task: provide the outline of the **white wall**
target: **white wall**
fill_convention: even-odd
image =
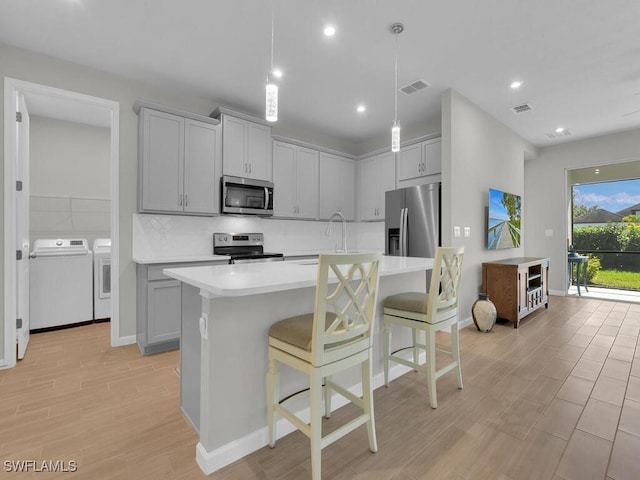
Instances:
[[[59,238],[72,237],[87,238],[91,246],[94,238],[110,237],[110,129],[32,115],[30,121],[30,228],[31,244],[37,238]]]
[[[526,254],[533,256],[550,256],[550,289],[559,294],[566,292],[567,251],[568,241],[570,198],[570,192],[567,188],[567,171],[587,167],[636,161],[640,159],[640,130],[632,130],[626,132],[611,134],[549,147],[541,148],[537,158],[525,162],[525,199],[536,199],[526,203],[526,211],[523,222]],[[545,230],[552,230],[554,236],[545,236]]]
[[[455,91],[449,90],[442,97],[442,243],[446,246],[464,245],[465,249],[460,306],[461,311],[460,320],[470,318],[472,304],[476,300],[482,284],[481,275],[482,262],[522,256],[525,250],[524,245],[519,248],[489,251],[486,247],[486,222],[485,211],[488,205],[488,189],[492,187],[523,196],[523,216],[525,225],[527,210],[537,198],[524,194],[524,156],[535,153],[535,148]],[[453,226],[470,227],[472,233],[469,238],[453,238]],[[528,243],[527,235],[523,235],[523,244]]]

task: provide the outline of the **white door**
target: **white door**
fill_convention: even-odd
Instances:
[[[16,185],[16,248],[21,252],[22,260],[17,260],[16,271],[16,297],[17,326],[16,330],[18,347],[18,359],[23,359],[29,340],[30,321],[29,316],[29,256],[30,250],[29,229],[29,116],[23,94],[17,93],[17,110],[21,116],[21,121],[17,122],[17,142],[16,169],[18,182],[22,185]]]

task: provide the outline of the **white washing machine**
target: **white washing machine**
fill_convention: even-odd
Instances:
[[[94,319],[102,319],[111,317],[111,238],[105,238],[103,239],[96,239],[93,244],[94,272],[94,295],[93,299],[94,305]]]
[[[33,250],[30,256],[30,290],[29,294],[30,316],[30,329],[32,330],[89,321],[93,320],[93,256],[86,239],[40,239],[35,241]]]

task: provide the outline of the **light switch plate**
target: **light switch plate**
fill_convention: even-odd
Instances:
[[[456,237],[460,237],[461,233],[461,230],[459,226],[454,226],[453,232],[453,236]]]
[[[470,227],[464,227],[464,237],[470,237]]]

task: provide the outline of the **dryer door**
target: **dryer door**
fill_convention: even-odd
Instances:
[[[111,297],[111,258],[99,258],[98,265],[99,263],[99,288],[98,293],[100,299],[107,299]]]

